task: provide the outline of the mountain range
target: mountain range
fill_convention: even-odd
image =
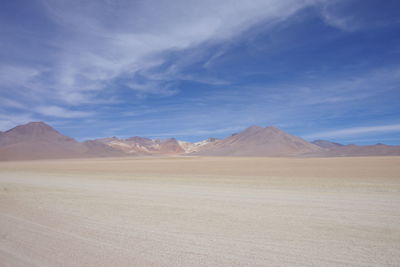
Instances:
[[[17,126],[5,132],[0,132],[0,160],[58,159],[65,158],[110,157],[120,156],[187,155],[212,156],[229,156],[308,157],[366,156],[379,156],[400,155],[400,146],[392,146],[381,144],[364,146],[352,145],[345,145],[324,140],[309,142],[301,138],[289,134],[273,126],[266,127],[252,126],[239,133],[235,134],[223,139],[210,138],[206,140],[194,143],[177,140],[173,138],[167,139],[152,139],[135,136],[125,139],[114,137],[91,140],[83,142],[79,142],[69,137],[63,135],[44,122],[31,122],[24,125]]]

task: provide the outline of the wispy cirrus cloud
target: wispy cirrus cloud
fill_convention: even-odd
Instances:
[[[34,107],[34,111],[42,115],[48,116],[48,117],[69,118],[77,118],[88,117],[94,115],[94,113],[90,112],[78,111],[72,110],[57,106],[39,106],[35,108]]]
[[[396,10],[398,9],[396,1],[367,1],[345,0],[332,0],[330,1],[324,1],[320,2],[320,14],[321,16],[327,24],[346,32],[352,32],[360,29],[382,27],[392,23],[400,24]],[[379,12],[379,10],[385,10],[385,12]]]
[[[322,17],[327,24],[344,31],[350,32],[356,30],[359,25],[358,26],[355,20],[355,17],[351,16],[344,16],[339,12],[337,12],[338,6],[339,6],[344,2],[342,1],[333,0],[333,1],[321,4],[321,13],[320,13]]]
[[[140,96],[147,94],[169,96],[176,94],[180,89],[170,87],[169,82],[176,80],[191,80],[204,83],[217,84],[229,84],[229,82],[215,77],[208,77],[181,72],[195,61],[203,60],[207,53],[203,53],[210,44],[230,41],[251,27],[260,23],[272,26],[289,18],[298,11],[306,7],[318,5],[326,1],[320,0],[258,0],[249,2],[232,0],[223,2],[207,1],[158,1],[156,9],[153,2],[101,1],[86,1],[77,3],[73,1],[55,1],[43,0],[41,3],[44,14],[55,26],[60,34],[50,36],[40,42],[53,49],[26,50],[30,54],[40,54],[44,60],[37,60],[33,63],[22,62],[0,66],[0,84],[21,87],[18,91],[28,100],[37,104],[63,104],[77,106],[100,102],[99,98],[109,98],[100,92],[116,90],[115,80],[124,80],[117,85],[134,92]],[[168,68],[161,68],[155,73],[150,70],[163,65],[168,61],[171,52],[175,53],[187,50],[191,51],[175,58]],[[224,54],[220,51],[210,56],[205,65]],[[137,73],[143,73],[143,81],[137,81]]]
[[[305,0],[301,1],[287,0],[226,1],[222,2],[208,1],[158,1],[156,9],[153,2],[105,1],[86,1],[77,3],[73,1],[43,1],[42,3],[49,19],[56,24],[61,34],[53,37],[47,42],[53,49],[51,54],[45,53],[47,66],[46,70],[35,69],[33,73],[25,71],[27,79],[45,74],[46,78],[40,80],[40,93],[55,101],[73,105],[90,103],[92,99],[99,97],[96,91],[112,90],[113,80],[122,78],[127,81],[125,85],[127,90],[131,89],[139,94],[150,94],[171,95],[175,90],[167,90],[164,81],[171,79],[171,72],[159,73],[162,78],[148,80],[140,87],[134,77],[136,72],[146,70],[164,62],[166,53],[188,49],[206,43],[221,42],[239,35],[251,26],[261,22],[272,24],[284,20],[302,8],[315,4],[316,1]],[[182,79],[208,80],[185,75]],[[180,70],[174,69],[176,77]]]
[[[395,132],[400,132],[400,124],[392,124],[390,125],[371,126],[359,127],[355,127],[336,130],[320,132],[303,137],[310,139],[315,138],[328,138],[349,137],[358,136],[368,134],[382,133]]]
[[[20,109],[25,109],[24,105],[21,103],[15,100],[8,98],[4,97],[0,97],[0,106],[4,107],[8,107]]]

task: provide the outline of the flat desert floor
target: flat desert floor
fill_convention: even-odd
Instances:
[[[0,266],[6,266],[344,266],[400,266],[400,157],[336,158],[234,158],[177,157],[173,158],[118,158],[7,162],[0,162]]]

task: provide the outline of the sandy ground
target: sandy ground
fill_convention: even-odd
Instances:
[[[292,159],[278,158],[187,158],[129,158],[11,162],[0,162],[0,266],[298,266],[400,266],[400,157]]]

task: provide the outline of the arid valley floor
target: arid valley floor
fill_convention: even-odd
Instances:
[[[150,158],[115,158],[0,162],[0,266],[268,266],[272,265],[289,266],[343,266],[400,265],[400,157],[330,158],[246,158],[180,157]]]

